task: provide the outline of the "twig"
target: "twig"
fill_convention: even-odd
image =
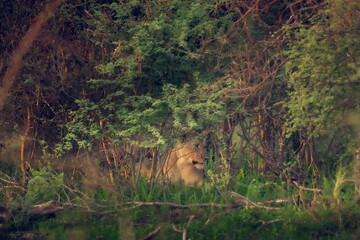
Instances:
[[[221,213],[213,214],[215,215],[210,215],[208,219],[206,220],[205,225],[209,224],[210,222],[211,221],[218,217],[219,216],[227,212],[223,211]]]
[[[178,204],[170,202],[128,202],[121,205],[134,205],[132,204],[136,205],[131,208],[133,208],[147,206],[156,206],[154,207],[162,206],[166,206],[172,208],[186,209],[194,207],[208,207],[227,208],[238,208],[243,206],[245,205],[235,204],[237,203],[228,204],[208,203],[197,203],[184,205],[182,204]]]
[[[26,189],[16,182],[14,181],[8,180],[4,178],[0,178],[0,181],[2,181],[8,184],[11,184],[7,186],[3,186],[2,188],[17,188],[23,191],[26,191]],[[9,176],[8,178],[10,178]]]
[[[269,210],[279,210],[279,208],[271,207],[264,206],[264,205],[275,204],[282,204],[288,202],[288,200],[280,199],[276,200],[272,200],[261,202],[253,202],[247,198],[235,192],[232,192],[231,195],[236,199],[236,203],[221,204],[217,203],[203,203],[183,204],[179,204],[171,202],[127,202],[120,205],[134,205],[129,208],[135,208],[149,206],[159,207],[162,206],[166,206],[170,208],[187,209],[194,207],[207,208],[226,208],[230,209],[243,207],[246,206],[250,208],[263,208]]]
[[[155,229],[155,230],[151,232],[147,235],[140,239],[143,240],[149,240],[154,238],[152,237],[154,237],[158,234],[162,227],[162,225],[160,225],[160,226]]]
[[[189,218],[189,220],[185,229],[183,229],[182,236],[182,240],[186,240],[187,230],[188,229],[190,225],[192,220],[194,219],[195,215],[191,215]]]
[[[14,185],[16,186],[6,186],[0,187],[0,189],[1,191],[5,189],[8,189],[17,188],[23,191],[26,191],[23,187],[19,186]]]
[[[173,229],[175,232],[182,233],[182,231],[176,228],[176,227],[173,223]]]
[[[84,198],[86,198],[88,200],[90,199],[89,196],[88,196],[84,193],[76,189],[73,189],[69,187],[64,184],[62,186],[68,190],[76,195],[78,194],[82,196],[83,196],[83,198],[79,197],[80,200],[84,202],[85,205],[84,206],[84,208],[87,208],[88,210],[92,211],[89,205]],[[86,205],[86,207],[85,206]]]
[[[86,212],[91,213],[99,213],[89,207],[88,205],[82,205],[68,202],[66,203],[62,203],[63,206],[74,208],[78,208],[85,209]]]
[[[230,194],[234,199],[235,197],[235,199],[238,204],[250,206],[258,206],[257,204],[253,202],[249,199],[243,196],[238,193],[234,192],[231,192]]]
[[[235,198],[237,203],[244,206],[244,205],[250,208],[261,208],[269,210],[280,210],[280,208],[271,207],[263,206],[264,203],[267,203],[265,202],[256,202],[256,203],[247,198],[243,196],[238,193],[234,192],[231,192],[230,195]],[[272,203],[275,203],[277,201],[272,201]]]
[[[292,182],[297,189],[301,191],[305,190],[306,191],[310,191],[320,193],[322,193],[322,190],[321,189],[313,188],[304,187],[299,185],[296,181],[292,181]]]
[[[173,223],[173,227],[174,231],[182,234],[182,240],[186,240],[187,230],[187,229],[190,225],[195,216],[196,215],[190,215],[189,220],[185,228],[182,230],[177,229]]]
[[[291,202],[289,199],[276,199],[274,200],[270,200],[259,202],[259,204],[264,205],[272,205],[276,204],[278,205],[285,204]]]
[[[284,221],[281,219],[277,219],[270,221],[266,222],[262,220],[258,220],[262,223],[262,225],[258,227],[255,231],[256,232],[257,232],[262,228],[265,226],[275,223],[280,221]]]

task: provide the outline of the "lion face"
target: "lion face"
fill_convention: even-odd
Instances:
[[[204,170],[204,164],[199,162],[195,160],[195,162],[193,159],[192,163],[195,168],[199,170]]]
[[[177,157],[177,162],[181,164],[182,163],[186,162],[187,163],[192,163],[195,165],[202,164],[204,163],[203,150],[198,147],[198,145],[193,144],[191,141],[183,143],[177,144],[175,148],[175,152]]]
[[[170,151],[162,168],[162,172],[167,179],[174,183],[182,181],[186,184],[191,186],[196,185],[201,185],[203,181],[204,177],[204,151],[198,143],[192,140],[189,140],[184,142],[180,142]],[[146,176],[150,178],[152,173],[150,163],[143,163],[141,166],[137,163],[136,170],[141,174]],[[156,169],[155,174],[157,176],[161,174],[161,169]]]
[[[172,169],[173,173],[175,170],[180,176],[181,180],[187,184],[192,185],[196,182],[199,186],[202,182],[204,177],[204,171],[203,173],[204,165],[204,152],[202,148],[197,144],[192,141],[187,141],[183,143],[178,143],[173,151],[173,152],[176,157],[174,169]]]

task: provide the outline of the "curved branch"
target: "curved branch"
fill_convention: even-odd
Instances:
[[[44,24],[52,17],[53,17],[56,11],[61,5],[65,0],[53,0],[36,16],[33,23],[22,39],[17,47],[12,54],[6,71],[4,74],[2,82],[2,86],[0,89],[0,111],[3,109],[6,98],[10,91],[11,87],[15,80],[17,75],[21,68],[23,63],[23,56],[28,52],[37,36],[38,36]]]

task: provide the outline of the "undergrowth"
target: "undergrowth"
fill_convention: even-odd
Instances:
[[[139,239],[158,229],[155,239],[181,239],[185,229],[187,239],[356,239],[360,234],[360,209],[353,183],[345,170],[341,169],[335,178],[324,177],[320,183],[310,183],[304,187],[312,188],[321,184],[321,193],[306,191],[300,191],[288,182],[281,180],[271,180],[263,175],[241,170],[237,176],[230,181],[226,189],[214,187],[216,182],[206,183],[201,187],[192,187],[181,184],[175,185],[155,183],[150,184],[145,178],[140,178],[136,188],[119,183],[112,188],[98,186],[90,190],[91,194],[80,193],[81,186],[66,187],[67,182],[63,179],[63,175],[55,172],[48,168],[33,172],[29,184],[27,193],[17,196],[17,206],[29,206],[30,202],[37,204],[51,200],[59,200],[65,203],[83,207],[68,211],[64,210],[56,214],[55,218],[46,217],[33,219],[23,217],[27,210],[22,214],[18,215],[14,221],[1,227],[7,232],[27,229],[38,233],[46,239]],[[238,193],[259,205],[264,201],[277,199],[287,201],[281,205],[272,206],[267,209],[256,206],[247,205],[236,208],[225,207],[225,204],[236,203],[236,199],[229,196],[232,191]],[[151,202],[156,204],[150,206],[135,205],[142,202]],[[172,203],[186,206],[181,208],[165,204]],[[211,203],[223,204],[223,207],[211,206]],[[199,208],[198,203],[210,204]],[[4,199],[3,191],[0,196]]]

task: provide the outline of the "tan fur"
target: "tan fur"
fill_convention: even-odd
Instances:
[[[145,177],[150,178],[151,176],[151,163],[149,162],[142,162],[140,163],[136,163],[135,167],[135,171],[136,173],[140,173],[140,175],[147,176]]]
[[[183,164],[180,168],[181,178],[181,180],[183,180],[185,184],[190,185],[194,185],[201,186],[203,182],[204,174],[203,169],[199,169],[195,167],[194,166],[194,165],[190,163],[185,163],[187,164]]]
[[[204,175],[203,171],[204,165],[203,151],[195,146],[197,144],[193,140],[189,140],[182,143],[179,142],[171,151],[167,157],[164,165],[162,169],[165,178],[169,180],[170,182],[175,183],[182,181],[187,185],[198,185],[196,186],[202,185]],[[140,168],[140,174],[147,176],[149,179],[151,176],[151,164],[147,162],[141,164],[141,169],[139,164],[137,164],[136,168],[138,172]],[[160,177],[158,176],[161,175],[161,169],[156,170],[156,177]]]
[[[202,151],[194,146],[197,144],[192,140],[190,140],[183,143],[178,143],[175,147],[170,153],[167,158],[164,166],[163,171],[166,177],[173,183],[178,182],[182,180],[185,184],[190,185],[202,185],[203,180],[204,176],[203,172],[204,164],[204,159],[202,155]]]

